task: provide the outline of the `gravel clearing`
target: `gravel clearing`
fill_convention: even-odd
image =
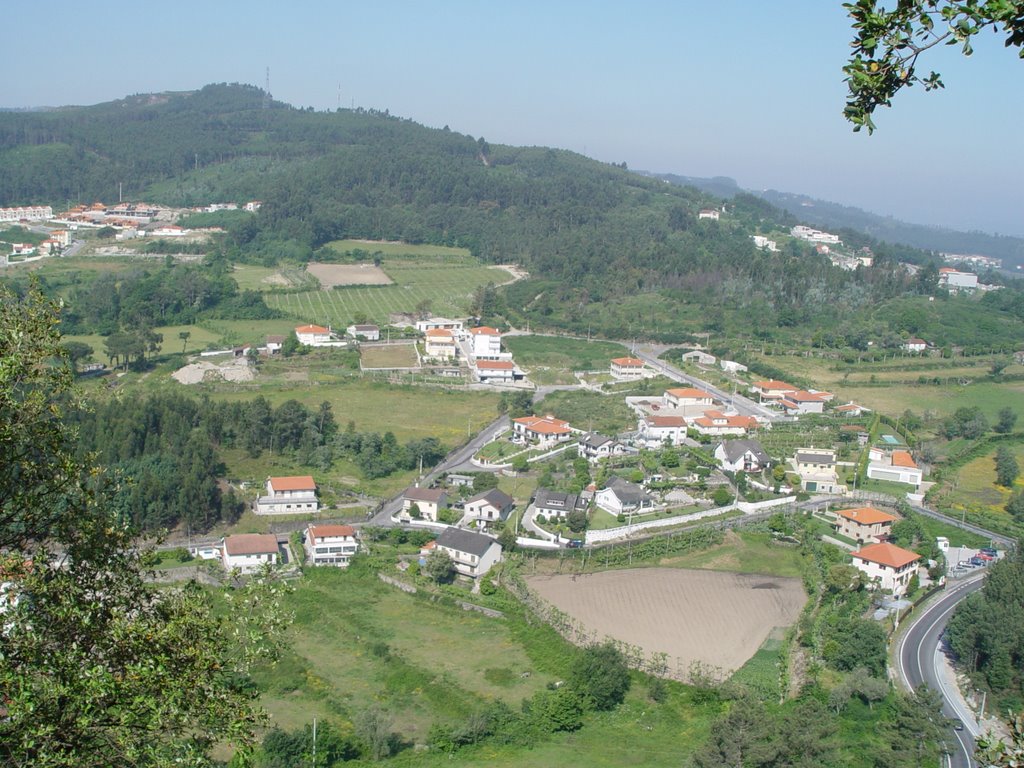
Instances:
[[[216,381],[243,382],[255,380],[255,370],[248,360],[237,357],[219,365],[210,362],[202,361],[192,363],[183,367],[172,374],[173,378],[183,384],[189,385],[201,383],[205,381]]]

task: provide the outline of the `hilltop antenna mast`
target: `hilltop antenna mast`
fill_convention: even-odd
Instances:
[[[270,69],[267,65],[266,70],[265,86],[262,106],[264,110],[269,110],[271,100],[270,89]]]

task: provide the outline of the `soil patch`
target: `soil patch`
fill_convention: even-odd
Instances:
[[[647,654],[668,653],[671,667],[686,671],[694,661],[731,673],[750,659],[775,628],[790,626],[798,617],[806,598],[800,579],[699,570],[649,568],[603,572],[589,575],[563,575],[529,578],[528,583],[539,595],[595,633],[598,638],[609,637],[643,648]]]
[[[187,385],[196,384],[206,381],[216,381],[220,380],[234,382],[252,381],[255,377],[255,370],[248,360],[241,357],[218,365],[210,362],[202,361],[189,364],[174,372],[171,376],[181,383]]]
[[[364,285],[389,285],[393,283],[390,277],[379,267],[369,264],[344,264],[310,263],[306,267],[307,272],[317,278],[323,287],[330,288],[337,286]]]

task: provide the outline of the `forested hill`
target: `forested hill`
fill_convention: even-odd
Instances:
[[[236,223],[223,248],[232,259],[266,262],[311,260],[325,243],[341,238],[368,238],[465,246],[485,261],[521,263],[532,276],[478,305],[481,311],[514,323],[525,322],[621,338],[636,336],[674,340],[686,333],[711,330],[737,336],[770,335],[772,328],[794,329],[809,340],[813,331],[843,326],[835,341],[923,332],[919,313],[879,304],[938,292],[934,256],[911,248],[886,245],[860,235],[848,238],[848,245],[873,248],[874,267],[845,272],[808,246],[785,235],[798,219],[751,195],[739,193],[725,203],[705,192],[640,175],[563,150],[501,146],[447,129],[432,129],[374,110],[316,112],[266,100],[260,88],[221,84],[193,92],[140,95],[101,105],[32,112],[0,112],[0,205],[48,202],[59,208],[69,202],[113,201],[121,183],[128,199],[180,205],[259,199],[264,203],[258,214]],[[966,345],[997,337],[1023,338],[1024,303],[1007,294],[984,334],[962,326],[955,312],[935,319],[944,329],[937,340]],[[755,248],[750,237],[756,233],[780,238],[778,253]],[[897,263],[931,264],[913,278]],[[698,217],[704,207],[720,211],[719,220]]]

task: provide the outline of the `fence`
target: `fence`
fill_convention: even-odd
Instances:
[[[791,506],[796,497],[783,497],[783,498],[753,503],[741,502],[726,506],[711,508],[687,515],[640,522],[635,524],[602,530],[588,531],[586,535],[587,545],[633,536],[634,532],[692,523],[702,519],[734,511],[742,512],[746,516],[758,516],[766,510]]]

